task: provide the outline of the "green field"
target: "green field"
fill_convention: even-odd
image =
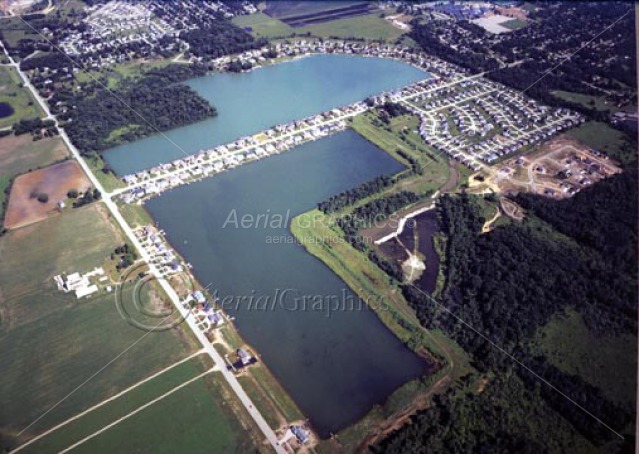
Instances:
[[[85,157],[85,161],[103,187],[107,191],[113,191],[113,190],[124,186],[124,182],[111,172],[106,173],[102,170],[106,167],[106,163],[102,160],[100,156],[95,156],[91,157]]]
[[[606,101],[604,97],[600,96],[594,96],[578,93],[558,90],[551,93],[556,97],[566,101],[576,103],[588,108],[593,108],[599,111],[610,111],[614,113],[618,110],[614,105]]]
[[[143,60],[136,60],[120,63],[106,68],[102,68],[98,70],[84,71],[80,71],[75,74],[77,81],[81,83],[93,82],[97,80],[104,84],[110,89],[114,89],[123,78],[138,78],[146,71],[164,67],[172,63],[172,58],[165,59]]]
[[[9,117],[0,118],[0,129],[9,126],[22,119],[41,117],[44,113],[27,88],[22,87],[22,83],[16,70],[11,67],[0,66],[0,103],[8,103],[12,108],[14,112]]]
[[[142,205],[134,204],[127,204],[121,203],[118,207],[122,215],[125,219],[128,224],[133,228],[140,227],[146,225],[155,224],[152,218],[146,209]]]
[[[613,128],[602,122],[588,121],[582,125],[569,131],[568,134],[585,144],[597,150],[603,151],[607,153],[612,157],[618,159],[624,164],[632,163],[637,157],[637,150],[628,143],[624,133]]]
[[[271,38],[277,38],[291,36],[296,30],[284,23],[263,13],[259,12],[254,14],[237,16],[231,20],[236,25],[242,28],[251,27],[251,34],[256,37]]]
[[[524,21],[519,19],[513,19],[501,23],[498,25],[500,25],[507,28],[511,30],[517,30],[523,28],[527,26],[527,22]]]
[[[164,372],[159,376],[129,391],[122,396],[99,407],[38,440],[26,448],[24,452],[57,452],[93,434],[109,424],[133,412],[139,407],[148,403],[204,372],[212,366],[212,361],[205,355],[201,355]],[[143,411],[155,412],[153,403]],[[121,424],[130,424],[127,418]]]
[[[356,16],[315,24],[298,27],[292,27],[281,21],[264,13],[259,12],[255,14],[235,17],[232,21],[235,25],[243,28],[250,27],[252,36],[267,38],[280,38],[292,36],[293,34],[302,35],[309,33],[313,36],[324,38],[360,38],[370,40],[380,40],[393,42],[402,36],[403,31],[396,28],[388,21],[380,17],[378,12],[360,16]]]
[[[90,205],[12,232],[0,238],[0,280],[2,287],[0,306],[0,363],[3,373],[0,379],[0,431],[5,444],[14,445],[18,443],[13,437],[139,339],[137,344],[31,427],[22,437],[30,437],[89,407],[182,358],[193,350],[191,339],[181,330],[153,333],[140,340],[145,333],[125,322],[117,312],[113,294],[106,293],[79,300],[56,289],[52,277],[63,272],[85,272],[103,264],[114,247],[122,243],[121,235],[106,219],[104,206]]]
[[[310,33],[315,37],[344,39],[353,38],[360,38],[368,40],[380,40],[390,42],[396,41],[404,32],[394,26],[388,21],[381,17],[379,12],[371,14],[346,18],[323,23],[309,25],[295,28],[296,33]]]
[[[11,48],[15,48],[21,39],[30,39],[36,41],[40,41],[41,39],[38,34],[27,25],[18,17],[2,18],[2,34],[4,43]]]
[[[258,452],[246,431],[236,420],[228,418],[229,409],[221,390],[220,379],[214,375],[201,378],[132,417],[124,423],[116,426],[78,447],[74,452],[83,453],[112,452],[159,453],[235,453]]]
[[[409,164],[396,151],[400,150],[407,154],[417,161],[422,169],[422,174],[415,177],[408,178],[396,189],[410,190],[417,193],[425,193],[429,191],[435,191],[445,184],[449,177],[450,172],[446,157],[441,155],[435,150],[424,143],[415,131],[416,125],[416,116],[403,116],[394,118],[389,126],[382,126],[373,114],[368,113],[353,118],[350,126],[362,136],[404,164]]]
[[[536,342],[541,350],[555,366],[568,373],[578,375],[591,384],[598,387],[608,398],[633,410],[636,397],[637,339],[631,335],[598,337],[590,333],[580,314],[572,310],[568,310],[566,314],[556,316],[544,327],[540,330],[536,337]]]

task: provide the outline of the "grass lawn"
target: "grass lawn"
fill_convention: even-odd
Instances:
[[[121,203],[117,205],[120,211],[120,212],[127,222],[132,228],[140,227],[145,225],[154,224],[154,222],[152,218],[146,209],[142,205],[134,204],[127,204]]]
[[[11,67],[0,66],[0,103],[7,103],[12,107],[13,113],[6,117],[0,118],[0,129],[9,126],[22,119],[42,117],[44,113],[27,88],[21,87],[22,83],[16,70]]]
[[[123,242],[119,232],[109,221],[104,206],[96,204],[76,209],[31,226],[13,231],[0,238],[0,281],[2,285],[0,304],[0,367],[3,372],[0,381],[0,433],[9,445],[17,444],[14,436],[141,337],[145,333],[125,322],[117,312],[113,294],[101,294],[80,300],[56,290],[52,276],[64,272],[85,272],[103,264],[113,249]],[[191,339],[181,329],[150,334],[35,424],[22,436],[28,438],[48,428],[186,356],[193,348]]]
[[[555,366],[567,373],[578,375],[591,384],[598,387],[608,398],[631,409],[635,406],[636,393],[637,347],[637,339],[631,335],[617,336],[595,337],[589,331],[580,314],[571,309],[564,314],[553,318],[547,325],[540,329],[536,337],[536,342],[541,350]]]
[[[236,25],[242,28],[250,27],[250,33],[255,37],[272,38],[276,38],[289,36],[297,30],[291,27],[277,19],[260,12],[249,15],[236,16],[231,21]]]
[[[558,90],[551,93],[555,96],[569,102],[577,103],[587,108],[594,108],[599,111],[610,111],[614,113],[618,110],[614,105],[607,102],[603,96],[594,96],[573,92],[572,92]]]
[[[376,117],[368,113],[354,117],[350,125],[358,133],[405,165],[410,164],[396,152],[400,150],[417,161],[422,171],[421,175],[409,178],[403,181],[400,189],[409,190],[419,193],[438,190],[448,179],[450,170],[448,166],[446,157],[441,155],[422,141],[418,134],[414,132],[415,120],[412,116],[404,116],[393,119],[388,130],[376,123]]]
[[[395,42],[404,32],[395,27],[388,21],[383,18],[379,17],[379,11],[371,14],[340,19],[328,22],[298,27],[294,29],[297,33],[306,33],[310,32],[313,36],[328,38],[334,37],[342,39],[353,38],[360,38],[368,40],[381,40],[389,42]]]
[[[624,133],[613,128],[602,122],[588,121],[582,125],[569,131],[568,134],[586,145],[598,150],[606,152],[612,157],[618,159],[624,164],[628,164],[637,158],[637,150],[632,147],[627,145],[628,142]]]
[[[119,178],[111,172],[106,173],[102,171],[104,170],[106,163],[99,157],[84,157],[87,164],[92,170],[97,179],[99,180],[103,187],[107,191],[112,191],[115,189],[120,188],[124,186],[124,182]]]

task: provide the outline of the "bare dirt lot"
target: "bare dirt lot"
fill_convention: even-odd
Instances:
[[[585,188],[605,178],[621,172],[619,165],[604,153],[589,148],[570,136],[563,134],[543,144],[524,156],[514,157],[507,160],[495,167],[495,173],[489,177],[481,184],[485,186],[497,187],[497,192],[504,194],[513,194],[519,192],[530,192],[552,198],[559,199],[570,197]]]
[[[15,229],[44,219],[59,212],[56,205],[61,201],[66,201],[68,190],[73,189],[82,192],[90,187],[89,181],[76,161],[66,161],[46,168],[27,173],[16,178],[12,187],[4,224],[6,229]],[[44,202],[38,200],[38,194],[46,194],[48,200]]]

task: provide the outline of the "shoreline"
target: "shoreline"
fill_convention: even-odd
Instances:
[[[272,372],[268,366],[261,358],[259,350],[245,340],[240,331],[233,322],[234,318],[221,309],[224,315],[225,322],[222,326],[211,329],[203,333],[220,355],[224,356],[229,353],[225,351],[228,346],[247,349],[252,352],[259,361],[250,368],[242,369],[239,373],[235,374],[238,380],[248,375],[258,382],[257,377],[252,373],[253,367],[258,367],[265,371],[269,384],[262,383],[254,390],[273,405],[277,411],[276,417],[285,416],[281,405],[293,406],[293,412],[298,414],[292,415],[294,419],[287,419],[287,423],[307,419],[305,415],[283,385]],[[215,298],[197,278],[191,265],[169,240],[165,235],[164,240],[183,267],[181,273],[185,273],[193,284],[193,290],[199,290],[207,296],[207,300],[215,302]],[[163,231],[158,222],[144,205],[140,203],[139,207],[152,222],[153,227]],[[281,395],[286,402],[281,402],[273,397],[269,391],[276,395]],[[277,433],[284,428],[277,426],[271,428]],[[141,228],[145,225],[138,223],[133,229]],[[261,404],[254,400],[254,404],[258,410]],[[172,275],[166,275],[165,280],[170,281]],[[226,337],[223,330],[231,331]],[[188,317],[195,316],[189,311]],[[234,336],[239,342],[234,342]],[[269,414],[265,410],[262,414]],[[313,430],[313,436],[317,436]],[[190,334],[187,329],[186,334]]]
[[[441,360],[433,360],[438,358],[436,354],[422,342],[413,339],[414,335],[410,330],[417,331],[421,329],[418,323],[414,318],[414,315],[407,315],[406,310],[410,311],[408,306],[401,309],[404,315],[395,314],[391,314],[391,320],[386,316],[376,311],[376,314],[380,321],[408,348],[420,357],[424,361],[430,365],[435,366],[428,373],[401,385],[392,393],[384,398],[384,402],[381,406],[385,406],[399,394],[400,390],[404,390],[416,381],[421,382],[427,376],[431,376],[437,373],[443,366]],[[434,85],[436,90],[438,84],[441,80],[440,76],[432,70],[433,60],[430,56],[424,55],[426,62],[422,61],[422,67],[416,64],[403,58],[395,58],[382,55],[367,55],[355,54],[354,57],[359,56],[375,58],[385,58],[402,61],[427,73],[428,77],[424,80],[430,80],[429,84]],[[274,384],[283,394],[287,401],[292,402],[298,412],[302,414],[297,405],[283,386],[265,365],[264,369],[268,375],[272,378]],[[236,336],[244,346],[249,346],[242,338],[242,337],[236,326],[228,319],[228,315],[225,314],[228,321],[223,329],[231,330],[232,334]],[[353,285],[353,281],[344,276],[330,265],[326,265],[340,278],[357,294],[361,294],[356,285]],[[326,52],[308,52],[302,55],[296,55],[284,61],[278,63],[295,61],[296,60],[318,54],[326,54]],[[351,425],[340,430],[340,432],[346,430],[353,426],[358,424],[380,405],[374,405],[362,418]],[[404,320],[411,317],[411,329],[409,330],[399,325],[397,317]],[[200,282],[196,278],[192,269],[185,265],[184,269],[198,286],[202,287]],[[188,264],[171,243],[167,239],[167,243],[179,259],[183,265]],[[143,205],[139,203],[139,208],[143,210],[153,222],[157,224],[157,222]],[[456,72],[452,79],[456,81],[459,76],[463,76],[463,73]],[[260,357],[259,351],[254,348],[250,347],[257,357]],[[391,92],[396,91],[395,89],[381,94],[387,96]],[[308,253],[315,255],[312,251],[305,247]],[[261,66],[253,69],[259,69],[265,66]],[[268,409],[264,414],[269,414]],[[393,311],[398,310],[394,306]],[[411,52],[410,56],[415,56]]]
[[[403,232],[406,222],[408,222],[415,217],[426,212],[431,210],[435,208],[436,200],[439,194],[439,190],[431,196],[432,202],[431,204],[425,207],[418,208],[411,212],[401,217],[398,226],[396,230],[374,241],[374,245],[379,245],[384,243],[392,239],[400,236]]]

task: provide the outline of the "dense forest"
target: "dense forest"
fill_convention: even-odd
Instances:
[[[16,136],[29,133],[34,136],[34,140],[38,140],[47,137],[58,135],[59,132],[53,120],[43,120],[39,118],[33,119],[23,119],[13,124],[12,129]]]
[[[637,232],[635,222],[637,215],[637,177],[631,166],[627,171],[579,193],[575,197],[559,202],[532,195],[519,195],[516,200],[527,209],[529,218],[521,224],[510,223],[487,234],[480,234],[484,220],[474,197],[466,195],[441,197],[438,208],[441,227],[446,236],[445,255],[445,285],[438,300],[459,319],[453,317],[411,286],[404,286],[405,297],[412,303],[424,327],[441,329],[453,337],[470,355],[476,369],[484,373],[516,374],[528,393],[534,392],[593,444],[600,446],[615,440],[615,434],[551,388],[540,383],[539,378],[491,345],[479,332],[510,353],[519,361],[568,396],[575,396],[594,414],[618,431],[623,431],[634,417],[628,410],[607,400],[599,389],[587,383],[580,377],[565,373],[534,352],[529,344],[537,330],[548,323],[551,317],[569,307],[581,313],[590,331],[598,335],[636,334],[637,330]],[[439,411],[450,412],[468,411],[465,407],[458,408],[445,399],[436,404],[443,407],[432,414],[416,416],[410,429],[403,430],[382,445],[412,447],[419,433],[420,441],[448,436],[420,424],[441,416]],[[490,441],[471,438],[456,451],[477,450]],[[509,424],[504,429],[505,442],[518,441],[509,437],[520,432]],[[462,319],[478,332],[470,329],[458,320]]]
[[[512,453],[535,454],[547,452],[579,452],[585,450],[574,429],[556,413],[552,411],[539,395],[540,390],[526,387],[514,373],[498,374],[483,384],[477,384],[473,377],[467,377],[460,392],[452,391],[434,398],[431,408],[414,416],[411,424],[392,434],[371,450],[374,453],[404,454],[409,453]],[[634,436],[626,436],[625,441],[615,445],[616,451],[634,453]]]
[[[140,79],[128,79],[121,82],[117,89],[109,90],[94,83],[80,94],[69,91],[58,91],[48,103],[59,111],[59,117],[64,123],[64,127],[73,142],[85,155],[100,151],[121,143],[136,140],[154,133],[193,123],[215,115],[216,111],[212,106],[189,87],[176,83],[187,79],[206,74],[206,68],[198,65],[170,65],[164,68],[149,71]],[[61,111],[63,106],[75,106],[72,110]]]
[[[187,42],[189,45],[188,53],[200,57],[218,58],[222,56],[241,52],[262,47],[267,43],[264,39],[255,40],[250,34],[226,20],[219,19],[201,28],[185,31],[180,34],[180,38]]]

